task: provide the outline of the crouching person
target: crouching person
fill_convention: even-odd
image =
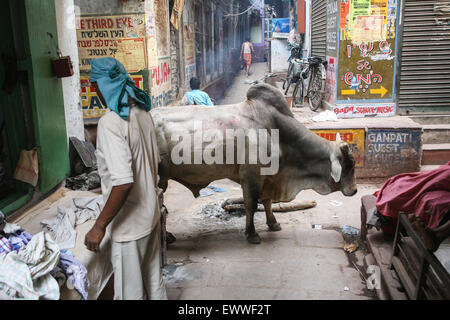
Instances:
[[[142,90],[137,88],[122,64],[114,58],[93,59],[90,80],[103,104],[108,107],[106,114],[99,120],[97,136],[97,160],[104,201],[104,207],[92,229],[86,234],[85,244],[89,250],[97,252],[107,229],[112,241],[111,257],[114,273],[114,299],[118,300],[167,299],[166,291],[160,267],[160,253],[161,249],[160,232],[160,210],[157,191],[157,172],[160,159],[157,147],[154,123],[149,111],[151,106],[150,97]]]

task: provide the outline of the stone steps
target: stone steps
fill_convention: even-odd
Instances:
[[[418,123],[427,125],[428,124],[450,124],[450,115],[418,115],[414,116],[409,116],[409,118]]]
[[[450,124],[424,124],[423,127],[423,133],[422,138],[423,144],[431,144],[450,143]]]
[[[442,165],[447,163],[450,159],[450,143],[437,143],[433,144],[424,144],[422,147],[422,158],[421,165]]]

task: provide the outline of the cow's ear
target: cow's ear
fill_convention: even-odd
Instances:
[[[339,182],[341,176],[342,168],[338,159],[333,153],[330,158],[331,162],[331,175],[334,181],[337,183]]]
[[[345,155],[349,154],[350,150],[348,143],[342,142],[341,141],[340,148],[341,152]]]

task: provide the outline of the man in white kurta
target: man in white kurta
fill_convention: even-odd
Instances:
[[[166,291],[161,272],[160,261],[161,240],[160,235],[160,212],[158,200],[157,181],[158,164],[160,160],[156,139],[154,124],[150,113],[137,105],[136,101],[129,96],[127,106],[129,110],[125,120],[120,112],[108,109],[106,113],[99,121],[97,132],[97,158],[99,174],[101,178],[102,191],[105,205],[94,226],[86,236],[85,243],[89,250],[98,251],[100,243],[106,231],[110,234],[112,242],[111,260],[114,272],[114,299],[134,300],[149,299],[167,299]],[[111,101],[104,97],[107,87],[102,91],[101,81],[93,82],[103,103],[112,105]]]

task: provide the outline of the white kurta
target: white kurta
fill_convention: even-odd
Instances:
[[[156,139],[154,124],[150,113],[135,107],[131,107],[129,119],[125,120],[114,112],[109,110],[99,121],[97,136],[97,152],[98,169],[102,182],[102,191],[105,203],[109,197],[112,187],[130,183],[134,184],[125,203],[108,227],[112,241],[112,255],[111,259],[114,269],[115,299],[163,299],[167,298],[160,267],[160,210],[158,201],[157,182],[158,164],[160,160]]]

